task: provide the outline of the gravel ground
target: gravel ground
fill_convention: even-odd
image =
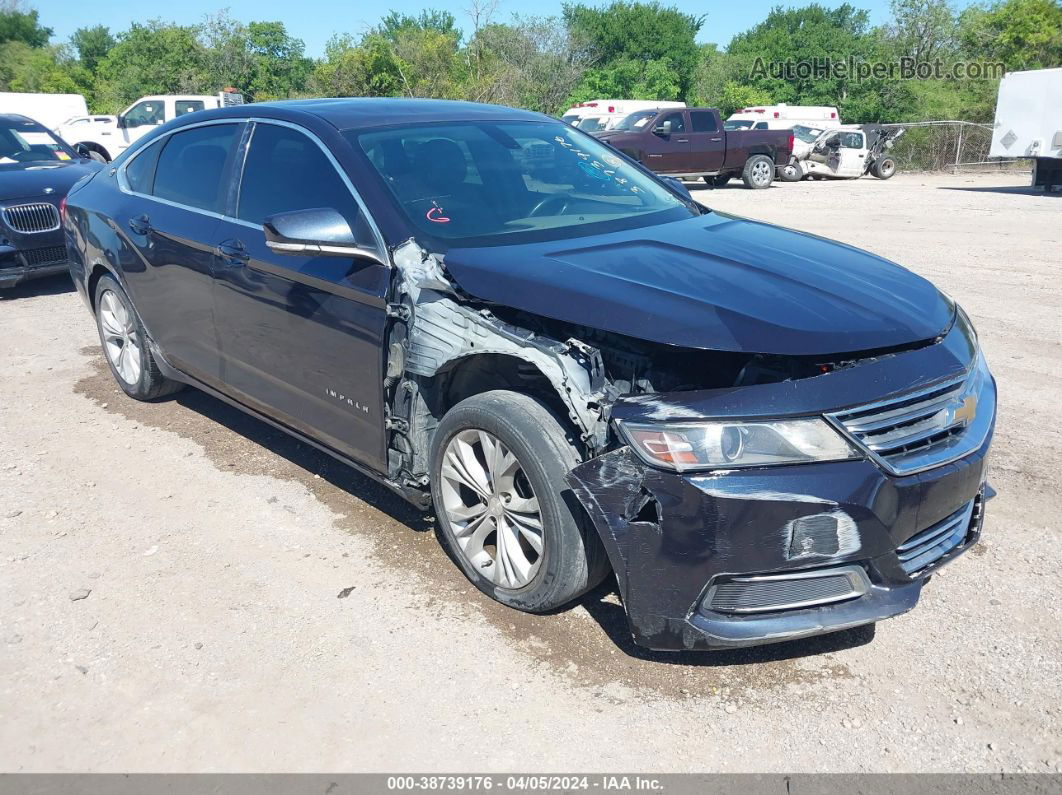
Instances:
[[[631,646],[615,591],[604,586],[566,612],[536,618],[500,608],[475,591],[441,554],[427,521],[384,490],[304,446],[194,390],[152,405],[122,397],[102,364],[92,319],[64,278],[32,283],[0,297],[0,664],[0,771],[472,771],[1062,771],[1062,587],[1059,541],[1062,441],[1054,413],[1062,385],[1062,199],[1030,193],[1019,176],[898,176],[892,180],[781,185],[756,193],[733,186],[697,194],[717,208],[834,237],[903,262],[958,299],[972,315],[999,383],[1001,407],[991,474],[999,496],[989,504],[983,544],[935,578],[916,611],[872,628],[749,651],[709,655],[654,655]]]

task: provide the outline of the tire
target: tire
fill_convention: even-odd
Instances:
[[[805,176],[803,168],[799,161],[792,160],[787,164],[778,169],[778,176],[781,181],[786,182],[800,182]]]
[[[84,146],[92,153],[93,153],[99,157],[98,162],[109,163],[112,159],[106,149],[98,144],[89,142],[82,142],[74,146]]]
[[[571,437],[548,407],[528,395],[497,389],[470,397],[450,409],[437,427],[431,449],[431,483],[441,545],[476,588],[505,605],[527,612],[545,612],[564,606],[598,584],[609,572],[608,560],[599,537],[563,479],[566,473],[581,461]],[[486,462],[499,443],[502,452],[493,469]],[[539,533],[535,531],[534,505],[538,510]],[[467,485],[471,480],[478,484],[476,491]],[[499,540],[508,545],[499,550]]]
[[[886,180],[892,177],[896,171],[896,163],[894,159],[890,157],[884,157],[875,160],[871,167],[871,171],[872,175],[879,179]]]
[[[775,165],[772,159],[765,155],[753,155],[747,160],[742,173],[742,180],[746,188],[753,189],[764,189],[770,187],[773,181],[775,170]]]
[[[94,303],[97,326],[105,359],[116,381],[126,394],[138,400],[153,400],[179,391],[185,385],[166,378],[160,371],[147,345],[148,338],[139,317],[126,293],[112,276],[104,275],[96,285]]]
[[[704,176],[703,179],[708,185],[715,187],[724,187],[731,179],[731,174],[719,174],[712,176]]]

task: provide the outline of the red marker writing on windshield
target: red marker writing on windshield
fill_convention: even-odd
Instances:
[[[446,223],[450,222],[450,218],[444,215],[442,215],[443,209],[433,202],[433,205],[426,214],[426,218],[430,221],[436,223]]]

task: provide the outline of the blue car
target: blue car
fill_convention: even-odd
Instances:
[[[68,268],[65,241],[60,222],[60,205],[70,187],[83,177],[102,167],[89,157],[80,155],[39,123],[21,115],[0,114],[0,288],[12,287],[26,280],[66,272]]]
[[[978,540],[986,494],[986,461],[995,422],[996,388],[967,315],[933,285],[892,262],[846,245],[711,210],[592,136],[537,113],[479,104],[407,99],[335,99],[256,104],[201,112],[163,125],[70,193],[64,221],[75,285],[95,316],[106,361],[121,388],[133,399],[154,400],[189,385],[235,405],[378,480],[438,518],[438,536],[454,562],[481,592],[520,611],[544,612],[563,607],[613,573],[637,644],[660,650],[717,649],[782,641],[870,623],[911,610],[932,573]]]

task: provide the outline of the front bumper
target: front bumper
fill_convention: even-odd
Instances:
[[[0,288],[10,288],[24,281],[67,272],[69,265],[69,259],[61,229],[42,234],[20,235],[0,229],[0,271]]]
[[[626,446],[585,462],[568,474],[568,481],[595,524],[611,560],[635,643],[657,650],[707,650],[757,645],[833,632],[902,614],[915,606],[928,575],[972,547],[979,538],[983,516],[987,456],[994,428],[995,385],[989,376],[981,398],[987,430],[977,447],[960,458],[907,476],[893,474],[869,457],[847,461],[716,472],[680,474],[648,466]],[[798,390],[809,390],[817,400],[821,390],[845,389],[847,384],[867,384],[859,375],[920,366],[941,350],[887,360],[860,374],[856,367],[834,380],[832,375],[764,387],[763,391],[730,390],[718,399],[743,403],[745,416],[757,412],[756,396],[762,397],[764,411],[779,405],[768,393],[772,388],[799,402]],[[732,584],[776,580],[779,573],[801,581],[788,591],[800,598],[749,608],[749,595],[767,592]],[[858,587],[831,600],[800,600],[809,593],[808,580],[848,571]],[[738,596],[715,600],[722,584]]]

